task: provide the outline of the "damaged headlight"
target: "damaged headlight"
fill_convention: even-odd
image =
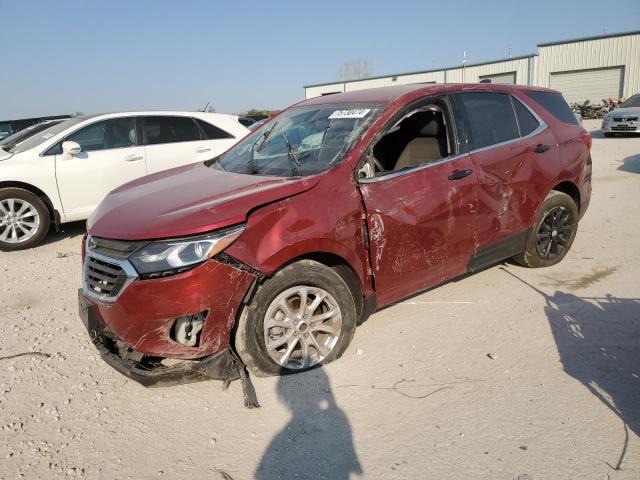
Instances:
[[[244,230],[244,225],[229,228],[210,234],[189,238],[154,242],[133,253],[129,259],[140,275],[149,277],[160,276],[155,274],[167,274],[178,273],[187,269],[210,258],[225,249],[239,237]]]

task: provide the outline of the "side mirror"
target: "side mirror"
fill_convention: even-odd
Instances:
[[[77,155],[81,153],[82,150],[80,145],[78,143],[71,141],[66,141],[62,143],[62,149],[63,153],[66,158],[70,158]]]

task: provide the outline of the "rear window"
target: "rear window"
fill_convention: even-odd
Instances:
[[[513,108],[508,94],[485,92],[475,92],[473,93],[463,93],[461,97],[469,119],[473,141],[473,148],[477,149],[515,139],[520,137]]]
[[[573,112],[561,94],[548,92],[528,92],[527,95],[534,100],[558,120],[565,123],[578,126],[579,124]]]
[[[199,119],[195,119],[205,133],[207,139],[213,139],[211,140],[220,139],[232,139],[236,137],[227,132],[205,121]]]

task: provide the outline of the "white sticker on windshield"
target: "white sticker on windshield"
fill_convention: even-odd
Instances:
[[[47,133],[42,136],[43,139],[48,139],[54,136],[56,134],[52,133]]]
[[[327,119],[339,119],[364,118],[372,109],[352,109],[350,110],[337,110],[332,113]]]

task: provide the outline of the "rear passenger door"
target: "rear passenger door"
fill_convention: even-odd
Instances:
[[[143,134],[147,163],[147,170],[149,174],[209,159],[215,157],[215,149],[214,142],[207,139],[195,119],[187,116],[159,116],[147,116],[143,118]]]
[[[539,195],[532,194],[534,177],[539,169],[539,159],[534,151],[534,138],[542,129],[544,123],[517,99],[506,93],[487,91],[457,93],[457,101],[465,118],[460,120],[466,124],[467,139],[478,178],[478,198],[476,251],[470,265],[472,271],[524,251],[527,230],[531,223]]]

